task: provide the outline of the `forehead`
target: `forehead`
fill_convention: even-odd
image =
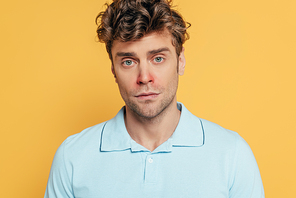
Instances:
[[[156,50],[162,48],[168,48],[170,53],[171,52],[175,52],[175,48],[172,43],[172,38],[171,34],[166,31],[161,31],[163,32],[155,32],[148,34],[137,40],[133,41],[124,42],[117,40],[114,41],[111,50],[111,52],[114,59],[117,53],[125,52],[128,52],[133,53],[138,55],[142,54],[146,54],[149,51]]]

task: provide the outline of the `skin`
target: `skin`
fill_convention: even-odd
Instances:
[[[127,130],[133,140],[152,151],[169,138],[174,131],[178,123],[180,116],[180,112],[177,108],[176,91],[177,91],[179,75],[183,75],[185,66],[184,47],[178,58],[175,48],[172,44],[172,36],[166,31],[158,33],[154,32],[147,35],[136,41],[122,42],[115,40],[111,50],[113,61],[112,70],[121,95],[126,104],[125,109],[125,122]]]

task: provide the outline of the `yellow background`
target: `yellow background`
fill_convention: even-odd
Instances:
[[[51,164],[55,151],[65,138],[88,127],[112,118],[123,104],[110,70],[110,64],[104,45],[96,42],[94,18],[104,7],[105,0],[17,0],[13,1],[1,1],[0,12],[0,55],[0,81],[1,85],[0,96],[0,153],[0,198],[32,198],[43,197]],[[296,198],[296,102],[295,85],[296,63],[295,59],[296,51],[296,5],[294,0],[206,0],[202,1],[188,0],[176,0],[177,8],[192,25],[189,30],[191,37],[185,45],[187,62],[185,74],[180,80],[178,99],[197,116],[216,122],[224,127],[238,132],[250,144],[259,165],[267,198]]]

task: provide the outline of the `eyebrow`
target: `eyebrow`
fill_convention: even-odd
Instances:
[[[164,47],[162,48],[161,48],[153,50],[147,52],[147,55],[151,55],[166,51],[170,51],[168,47]],[[117,52],[116,55],[116,57],[136,56],[136,53],[132,52]]]
[[[118,57],[131,56],[136,56],[136,53],[132,52],[118,52],[117,54],[116,52],[116,57],[117,57],[120,56]]]
[[[151,55],[166,51],[170,51],[168,47],[162,47],[164,48],[155,49],[157,50],[152,50],[147,53],[147,55]]]

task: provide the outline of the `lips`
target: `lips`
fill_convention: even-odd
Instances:
[[[160,93],[149,92],[147,93],[141,93],[135,96],[139,99],[151,99],[156,98],[159,94]]]

